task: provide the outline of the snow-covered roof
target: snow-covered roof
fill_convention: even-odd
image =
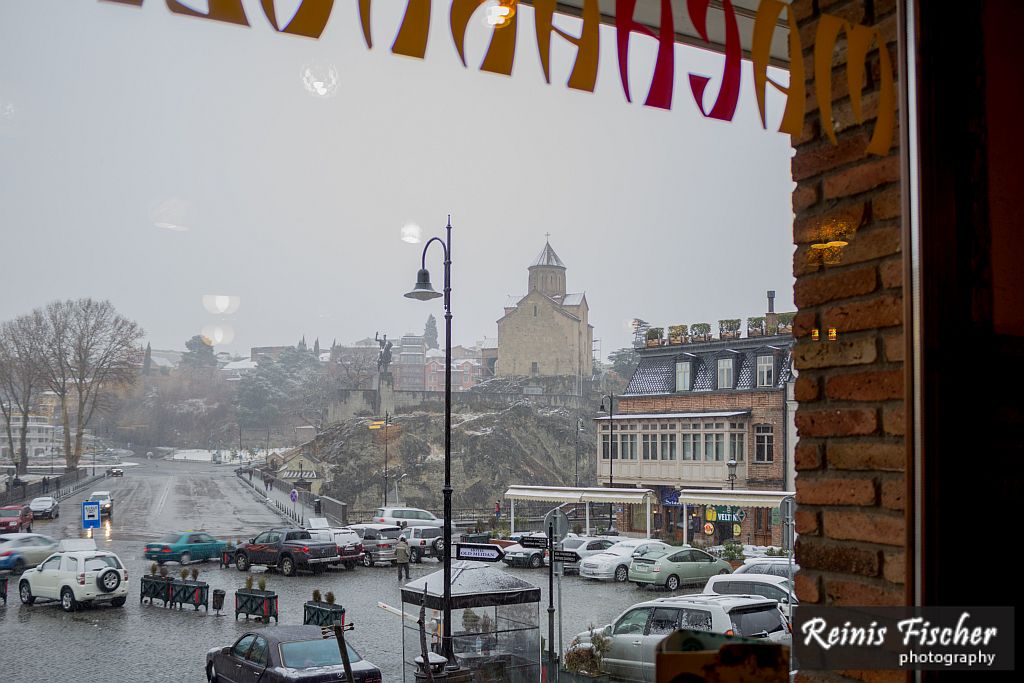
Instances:
[[[548,242],[546,242],[545,246],[541,252],[531,265],[530,267],[545,266],[552,266],[565,268],[564,264],[554,251]]]
[[[751,414],[751,409],[743,409],[741,410],[728,411],[694,412],[656,413],[618,413],[613,416],[616,421],[624,419],[693,419],[734,417],[738,416]],[[609,421],[609,416],[603,415],[592,419],[599,421]]]
[[[247,358],[230,362],[224,365],[221,369],[227,371],[248,370],[252,370],[258,367],[258,363]]]
[[[567,293],[562,299],[562,304],[565,306],[577,306],[583,303],[584,293]]]
[[[427,358],[444,358],[445,352],[439,349],[428,349],[425,354]]]
[[[174,368],[175,364],[170,360],[166,358],[155,356],[150,357],[151,366],[159,368]]]
[[[505,304],[503,308],[516,308],[519,302],[523,299],[523,295],[507,295]]]

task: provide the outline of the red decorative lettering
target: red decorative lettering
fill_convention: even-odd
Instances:
[[[661,12],[659,32],[657,36],[648,27],[638,23],[633,19],[636,0],[616,0],[616,19],[617,47],[620,76],[627,101],[632,102],[629,85],[628,68],[629,41],[632,33],[637,32],[657,39],[659,43],[653,78],[645,105],[666,109],[671,109],[674,72],[674,26],[670,0],[661,0]]]
[[[721,87],[714,105],[709,113],[704,106],[704,94],[709,78],[691,73],[689,75],[690,85],[698,108],[705,117],[728,121],[732,121],[737,105],[741,80],[741,63],[742,51],[735,13],[730,0],[723,0],[722,5],[725,21],[725,62]],[[707,11],[711,0],[688,0],[688,9],[691,20],[701,38],[705,41],[709,40],[706,25]]]

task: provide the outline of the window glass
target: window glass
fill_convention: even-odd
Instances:
[[[687,552],[683,551],[674,554],[668,558],[668,561],[677,563],[682,562],[688,561],[689,556]]]
[[[710,612],[704,610],[684,608],[680,610],[679,628],[684,629],[707,631],[711,631],[712,627],[712,616]]]
[[[441,528],[435,527],[423,527],[418,529],[417,528],[418,537],[426,539],[436,538],[441,536],[442,532]]]
[[[397,540],[402,533],[402,529],[396,527],[392,528],[384,529],[379,532],[379,538]]]
[[[691,362],[687,361],[676,363],[676,391],[689,391],[691,387]]]
[[[66,572],[78,573],[79,562],[77,558],[69,556],[65,556],[63,565],[62,570]]]
[[[717,386],[719,389],[728,388],[732,388],[734,384],[733,379],[733,368],[734,362],[732,358],[725,358],[717,360],[717,369],[718,381]]]
[[[256,637],[248,653],[247,657],[250,661],[259,666],[266,666],[268,657],[267,648],[268,650],[268,642],[262,637]]]
[[[280,652],[283,665],[288,668],[301,669],[329,666],[336,666],[342,664],[338,642],[332,638],[282,643],[280,647]],[[350,662],[359,662],[361,658],[350,645],[346,644]]]
[[[42,566],[42,571],[58,571],[60,566],[61,560],[61,556],[54,556],[44,562]]]
[[[240,659],[244,659],[247,653],[256,637],[255,635],[247,635],[238,640],[232,650],[232,655]]]
[[[736,635],[749,637],[767,635],[786,628],[781,613],[774,603],[755,608],[747,608],[730,611],[730,619]]]
[[[677,627],[679,615],[679,610],[671,608],[663,608],[659,607],[654,610],[648,629],[648,635],[663,635],[671,633],[675,631]]]
[[[96,556],[85,558],[85,571],[99,571],[108,568],[120,569],[121,566],[116,557],[108,554],[103,556]]]
[[[268,543],[270,538],[270,532],[264,532],[255,537],[254,543],[259,544]]]
[[[757,387],[770,387],[773,385],[774,373],[774,358],[770,355],[762,355],[757,357]]]
[[[571,538],[567,538],[562,541],[562,548],[569,550],[577,548],[585,543],[585,539]]]
[[[760,424],[755,426],[755,462],[773,462],[773,427],[769,424]]]
[[[279,543],[281,539],[281,534],[278,532],[269,532],[267,538],[266,543],[275,544]]]
[[[614,628],[613,632],[615,635],[626,634],[640,634],[644,632],[649,617],[651,612],[651,608],[638,608],[630,611],[621,618]]]

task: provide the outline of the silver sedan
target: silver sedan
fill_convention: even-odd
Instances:
[[[0,569],[8,569],[15,575],[19,575],[26,569],[37,565],[57,550],[57,542],[48,536],[35,533],[9,533],[0,535]]]

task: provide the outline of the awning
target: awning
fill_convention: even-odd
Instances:
[[[625,488],[584,487],[562,487],[516,485],[510,487],[505,493],[506,499],[517,500],[568,503],[583,503],[588,502],[634,504],[641,504],[653,497],[653,489]]]
[[[778,508],[784,498],[796,495],[792,491],[737,490],[691,489],[683,489],[678,496],[679,503],[706,505],[728,505],[744,507],[765,508]]]
[[[751,415],[751,409],[728,411],[704,412],[666,413],[619,413],[612,416],[615,420],[630,419],[689,419],[722,418],[744,416]],[[593,418],[596,421],[606,421],[610,419],[607,415]]]

